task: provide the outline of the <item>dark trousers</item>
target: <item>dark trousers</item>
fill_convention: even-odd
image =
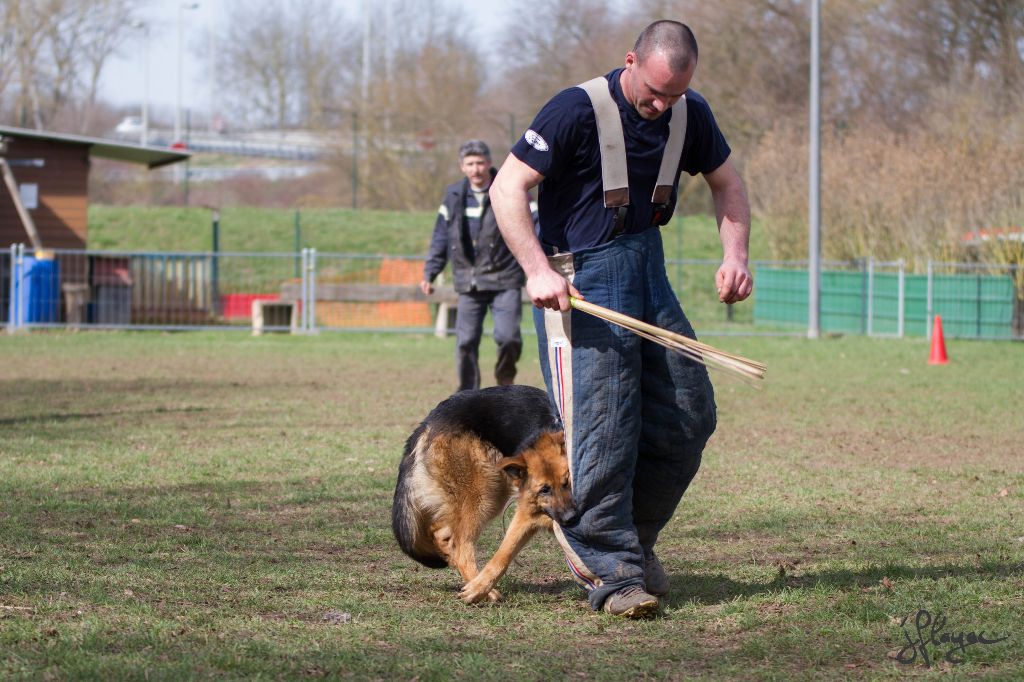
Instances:
[[[631,584],[644,585],[643,555],[652,551],[660,530],[669,521],[700,464],[703,449],[717,422],[713,390],[705,367],[615,325],[575,310],[564,313],[535,309],[543,375],[566,427],[574,499],[582,517],[575,526],[554,529],[574,575],[589,591],[590,604],[598,610],[608,595]],[[642,234],[623,236],[599,247],[552,258],[554,267],[571,279],[587,300],[694,339],[694,333],[671,287],[666,274],[660,232],[654,228]]]
[[[477,291],[459,294],[456,322],[456,362],[459,379],[459,390],[472,390],[480,388],[479,347],[483,331],[483,324],[488,308],[491,310],[494,324],[494,339],[498,349],[495,370],[495,378],[498,385],[512,384],[516,375],[516,363],[521,355],[522,343],[520,328],[522,313],[522,306],[519,289],[495,291]]]

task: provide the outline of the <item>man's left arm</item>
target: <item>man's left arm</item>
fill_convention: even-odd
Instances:
[[[753,290],[753,278],[749,270],[749,255],[750,209],[744,185],[732,162],[728,159],[715,170],[704,175],[712,194],[723,253],[723,262],[716,274],[715,282],[721,302],[734,303],[747,299]]]

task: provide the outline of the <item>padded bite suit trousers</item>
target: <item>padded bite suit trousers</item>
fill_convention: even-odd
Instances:
[[[578,524],[555,529],[574,577],[587,589],[591,606],[598,610],[610,594],[631,584],[643,584],[643,553],[651,551],[662,528],[669,520],[698,469],[705,444],[716,427],[716,410],[712,386],[705,367],[616,325],[573,309],[565,313],[534,309],[543,375],[551,397],[561,412],[566,431],[574,498],[581,515]],[[588,301],[693,338],[694,333],[667,278],[660,230],[652,229],[638,235],[624,235],[596,248],[551,256],[552,266],[570,280]]]

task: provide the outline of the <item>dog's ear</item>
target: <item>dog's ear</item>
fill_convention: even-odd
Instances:
[[[537,446],[542,443],[546,444],[549,440],[551,445],[564,448],[565,444],[565,436],[564,431],[560,430],[541,431],[534,445]]]
[[[527,470],[527,465],[525,459],[520,455],[512,457],[506,457],[499,461],[497,466],[515,481],[520,482],[526,478]]]

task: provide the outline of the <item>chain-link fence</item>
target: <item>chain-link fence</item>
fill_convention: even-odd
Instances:
[[[445,333],[452,324],[456,293],[442,283],[430,297],[419,291],[424,257],[326,253],[307,248],[295,253],[174,253],[55,250],[35,253],[16,245],[0,254],[0,320],[8,329],[60,327],[84,328],[167,329],[235,328],[239,330],[312,332],[365,330]],[[886,262],[867,259],[853,262],[825,262],[822,273],[821,318],[823,332],[877,335],[929,335],[933,317],[941,314],[946,335],[970,338],[1024,338],[1019,271],[1015,265],[930,263],[926,274],[910,274],[902,261]],[[690,320],[701,335],[744,334],[801,334],[806,330],[808,278],[805,261],[755,261],[751,265],[756,284],[752,300],[738,305],[721,305],[714,287],[717,260],[669,259],[665,270]],[[532,318],[525,314],[523,331],[532,332]]]
[[[963,338],[1024,339],[1024,289],[1019,266],[993,263],[955,263],[928,261],[925,273],[909,273],[903,261],[878,261],[868,258],[855,261],[824,263],[821,276],[820,317],[822,331],[880,336],[931,336],[933,317],[942,316],[944,335]],[[808,274],[805,262],[761,262],[758,268],[754,310],[755,325],[773,324],[802,328],[807,326]]]

